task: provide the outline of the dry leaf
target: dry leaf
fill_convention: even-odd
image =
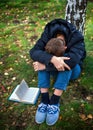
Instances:
[[[87,114],[87,118],[92,119],[93,119],[93,118],[92,114],[89,114],[88,116]]]
[[[5,76],[9,75],[6,71],[4,74]]]
[[[87,96],[86,99],[90,101],[91,100],[91,96]]]
[[[81,104],[81,107],[84,107],[84,104]]]
[[[62,116],[61,117],[60,115],[59,120],[62,120]]]
[[[6,92],[6,90],[4,86],[1,86],[3,92]]]
[[[16,80],[16,77],[13,77],[12,79],[13,81]]]
[[[72,112],[74,109],[75,108],[71,108]]]
[[[0,62],[0,65],[4,64],[2,63],[4,62]]]
[[[86,120],[87,119],[85,114],[80,114],[79,116],[82,120]]]

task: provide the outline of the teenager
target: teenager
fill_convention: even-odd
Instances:
[[[54,125],[57,121],[59,117],[60,107],[60,98],[64,90],[66,90],[70,80],[77,79],[79,76],[80,75],[83,63],[83,61],[86,55],[84,40],[84,38],[80,32],[70,23],[65,20],[61,19],[56,19],[51,21],[45,26],[45,27],[43,32],[38,40],[34,46],[30,51],[30,55],[34,62],[33,61],[33,66],[35,71],[38,71],[38,87],[40,88],[41,94],[41,102],[38,107],[36,113],[35,117],[35,121],[39,124],[43,123],[45,120],[48,125]],[[65,53],[64,57],[63,54],[60,56],[55,56],[54,54],[48,53],[45,49],[46,44],[53,38],[59,39],[65,42],[66,50],[65,49]],[[56,77],[56,79],[54,85],[53,84],[54,90],[53,94],[50,98],[49,92],[50,82],[50,77],[51,75],[55,77]]]

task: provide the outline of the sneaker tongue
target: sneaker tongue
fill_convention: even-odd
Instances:
[[[39,107],[39,111],[41,112],[45,112],[47,108],[47,105],[45,104],[40,104]]]
[[[58,107],[53,105],[49,105],[48,109],[48,113],[51,114],[53,114],[57,112],[58,111]]]

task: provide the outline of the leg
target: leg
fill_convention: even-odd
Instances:
[[[54,95],[59,96],[61,96],[64,89],[65,91],[70,80],[77,79],[79,76],[81,72],[81,69],[79,65],[77,64],[72,70],[68,71],[62,71],[58,72],[55,84],[54,83],[55,92],[54,90]],[[55,101],[49,101],[53,103],[50,104],[56,104],[59,100],[58,101],[54,100]]]
[[[35,121],[39,124],[43,123],[45,120],[47,111],[47,107],[49,103],[49,97],[48,88],[50,85],[50,73],[45,71],[46,70],[42,71],[38,71],[38,87],[40,88],[41,94],[41,103],[40,103],[36,112]]]
[[[50,73],[44,70],[45,71],[39,71],[38,74],[38,87],[40,88],[41,94],[41,102],[45,104],[48,104],[49,102],[49,98],[48,89],[50,86]]]
[[[50,73],[45,70],[43,71],[38,71],[38,87],[41,88],[49,88],[50,84]]]
[[[46,123],[49,125],[54,125],[57,121],[59,117],[59,110],[60,112],[59,105],[59,101],[60,97],[62,94],[63,90],[65,90],[67,85],[68,85],[69,80],[71,75],[71,71],[61,71],[57,73],[57,76],[56,81],[54,85],[54,87],[55,89],[53,94],[50,100],[50,104],[48,106],[47,112]]]
[[[65,91],[66,89],[66,88],[70,80],[75,79],[77,79],[79,76],[81,72],[80,66],[78,65],[76,65],[72,70],[68,71],[64,71],[58,72],[55,84],[54,85],[54,89],[55,87],[54,93],[51,98],[49,107],[48,108],[47,116],[46,121],[46,122],[48,125],[52,125],[55,124],[58,119],[59,115],[59,104],[58,106],[60,97],[62,94],[64,89]]]

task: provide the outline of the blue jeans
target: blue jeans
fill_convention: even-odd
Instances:
[[[54,87],[55,89],[66,90],[68,84],[70,80],[73,80],[78,78],[81,72],[81,69],[79,65],[77,64],[74,68],[68,71],[45,71],[47,70],[38,71],[38,87],[41,88],[49,88],[50,86],[50,78],[52,75],[55,79]]]

